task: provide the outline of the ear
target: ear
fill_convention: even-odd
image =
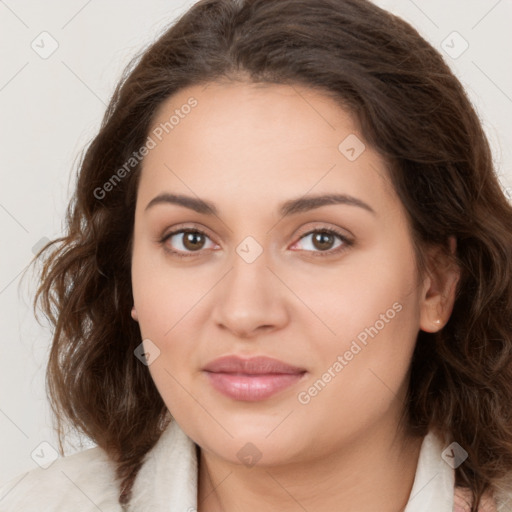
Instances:
[[[131,315],[132,319],[138,322],[138,317],[135,307],[132,307],[131,311]]]
[[[437,246],[429,251],[428,266],[427,275],[424,280],[422,294],[420,298],[420,329],[426,332],[437,332],[447,323],[452,312],[455,300],[457,283],[460,277],[460,268],[456,266],[450,261],[449,256],[444,248]],[[450,253],[454,255],[456,250],[456,239],[452,235],[449,239],[449,247]]]

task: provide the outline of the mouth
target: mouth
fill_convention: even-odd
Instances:
[[[236,356],[226,356],[215,360],[205,366],[203,370],[213,388],[227,397],[240,401],[259,401],[267,399],[281,391],[288,388],[302,380],[306,373],[305,369],[290,365],[279,360],[263,356],[248,358],[243,358]]]

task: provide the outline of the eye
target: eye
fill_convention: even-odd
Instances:
[[[300,240],[305,240],[310,236],[310,242],[305,244],[307,252],[313,252],[315,256],[326,256],[340,253],[353,245],[353,241],[350,240],[340,232],[331,228],[317,228],[301,236]],[[334,245],[337,239],[340,241],[338,245]],[[293,247],[296,247],[297,243]]]
[[[186,229],[180,229],[167,234],[159,242],[164,246],[165,250],[179,257],[193,256],[205,248],[205,240],[210,238],[205,232],[197,228],[190,228]],[[169,247],[169,246],[177,245],[177,250]]]
[[[208,249],[205,245],[208,239],[215,248],[215,245],[205,231],[198,228],[182,228],[171,232],[162,237],[159,241],[167,252],[178,257],[185,257],[194,256],[201,253],[202,249]],[[340,232],[332,228],[318,228],[308,232],[301,236],[300,241],[312,237],[304,250],[311,252],[316,256],[327,256],[337,254],[349,248],[354,242],[349,239]],[[337,238],[339,241],[338,245],[332,245],[336,243]],[[296,248],[298,241],[291,248]]]

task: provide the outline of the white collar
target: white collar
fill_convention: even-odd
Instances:
[[[452,512],[454,504],[454,497],[455,475],[454,470],[442,457],[442,453],[448,443],[444,441],[431,430],[424,438],[421,447],[415,478],[408,502],[404,512]]]
[[[131,512],[152,512],[156,511],[169,512],[197,512],[197,499],[198,467],[195,443],[185,434],[174,419],[162,434],[158,442],[147,455],[134,483],[131,502],[127,510]],[[452,512],[454,500],[454,470],[440,457],[444,447],[443,441],[431,431],[425,437],[422,443],[414,482],[408,503],[404,512]]]

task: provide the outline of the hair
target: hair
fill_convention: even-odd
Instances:
[[[204,0],[197,2],[127,66],[107,108],[99,132],[80,156],[76,189],[67,209],[65,234],[47,244],[38,255],[43,261],[34,307],[39,306],[52,323],[54,333],[47,369],[47,388],[61,444],[65,422],[91,439],[113,459],[120,485],[120,504],[129,503],[133,481],[146,455],[172,419],[146,367],[133,354],[141,341],[140,328],[129,314],[133,303],[130,272],[134,215],[141,161],[99,197],[98,192],[144,143],[161,102],[187,86],[226,80],[250,83],[301,85],[323,92],[351,113],[359,124],[366,142],[389,162],[389,177],[407,213],[420,273],[426,271],[426,247],[440,246],[450,258],[447,241],[452,235],[458,243],[452,261],[461,269],[453,310],[447,325],[436,333],[419,332],[411,365],[406,411],[409,429],[421,435],[433,428],[452,436],[470,455],[456,470],[456,484],[470,489],[475,512],[485,491],[498,490],[512,470],[512,209],[500,185],[481,123],[463,88],[441,56],[411,25],[366,0]]]

